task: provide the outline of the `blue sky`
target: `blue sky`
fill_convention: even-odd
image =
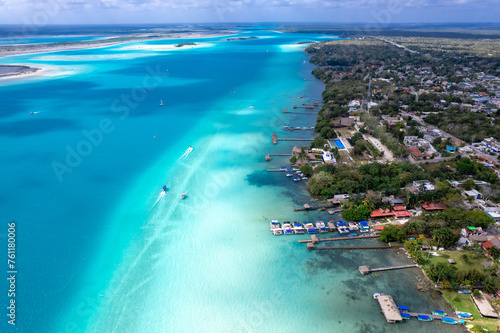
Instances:
[[[162,23],[205,22],[326,22],[341,23],[345,22],[380,23],[423,22],[500,22],[500,0],[328,0],[0,0],[0,23],[9,24],[32,24],[36,25],[84,23]]]

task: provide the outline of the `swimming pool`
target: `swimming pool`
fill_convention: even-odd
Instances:
[[[345,147],[341,141],[342,140],[337,139],[333,141],[335,142],[335,143],[339,149],[345,149]]]

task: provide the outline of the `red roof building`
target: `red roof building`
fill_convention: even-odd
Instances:
[[[384,210],[380,208],[371,212],[370,216],[372,217],[370,218],[379,218],[390,217],[394,216],[394,212],[389,210],[388,209]]]
[[[416,160],[418,160],[432,157],[431,155],[423,153],[418,149],[416,148],[410,148],[410,153],[412,157]]]
[[[437,204],[432,203],[430,204],[422,204],[421,207],[426,211],[430,211],[443,210],[447,208],[448,207],[442,204],[437,203]]]

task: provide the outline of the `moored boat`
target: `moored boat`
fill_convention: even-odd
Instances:
[[[408,312],[408,307],[403,305],[399,305],[398,307],[401,313],[402,312]]]
[[[423,321],[431,321],[434,319],[426,315],[418,315],[418,320]]]
[[[289,173],[287,173],[286,176],[289,177],[293,176],[293,174]]]
[[[300,181],[301,179],[298,177],[294,177],[293,181],[294,180],[296,182]]]
[[[400,313],[401,317],[404,319],[411,319],[411,315],[407,313]]]
[[[276,220],[272,220],[270,223],[270,229],[272,230],[281,229],[281,224]]]
[[[273,235],[282,235],[283,233],[284,232],[280,229],[273,229]]]
[[[444,317],[441,319],[443,323],[456,325],[457,323],[457,321],[451,318],[445,317]]]
[[[305,233],[305,230],[303,226],[300,222],[294,222],[293,225],[294,232],[297,234],[301,234]]]
[[[355,230],[359,230],[359,226],[358,223],[354,222],[349,222],[349,230],[353,231]]]
[[[282,224],[282,229],[285,235],[287,235],[294,234],[291,223],[287,221]]]
[[[382,293],[374,293],[373,295],[373,299],[375,299],[380,296],[384,296],[386,294]]]
[[[435,310],[431,313],[434,315],[442,316],[446,316],[448,314],[444,312],[445,311],[437,310]]]

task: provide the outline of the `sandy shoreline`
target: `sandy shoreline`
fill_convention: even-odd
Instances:
[[[124,39],[118,41],[100,40],[78,42],[62,45],[57,45],[60,43],[40,44],[30,44],[16,45],[0,46],[0,58],[29,54],[54,52],[75,50],[84,49],[102,48],[122,44],[158,40],[181,39],[208,38],[228,36],[239,32],[237,31],[229,30],[210,34],[198,33],[175,33],[162,36],[154,35],[134,35],[123,37]],[[186,45],[180,49],[187,47]]]
[[[103,48],[116,45],[157,40],[184,39],[207,38],[229,36],[239,32],[231,30],[208,34],[198,33],[176,33],[163,36],[149,36],[137,35],[129,36],[129,39],[117,41],[106,41],[105,39],[91,42],[87,41],[69,45],[45,44],[27,44],[20,46],[4,46],[0,47],[0,58],[22,55],[47,53],[74,50]],[[59,66],[41,65],[41,67],[31,67],[33,64],[9,64],[7,65],[0,65],[0,82],[16,81],[20,79],[40,77],[48,75],[53,76],[57,76],[64,71]],[[175,44],[163,45],[149,45],[145,44],[125,46],[117,50],[137,50],[160,51],[167,51],[178,50],[201,47],[207,47],[213,45],[209,43],[196,43],[196,45],[184,45],[181,47],[175,47]],[[5,68],[12,67],[12,72]],[[4,74],[2,74],[2,68],[4,68]]]

